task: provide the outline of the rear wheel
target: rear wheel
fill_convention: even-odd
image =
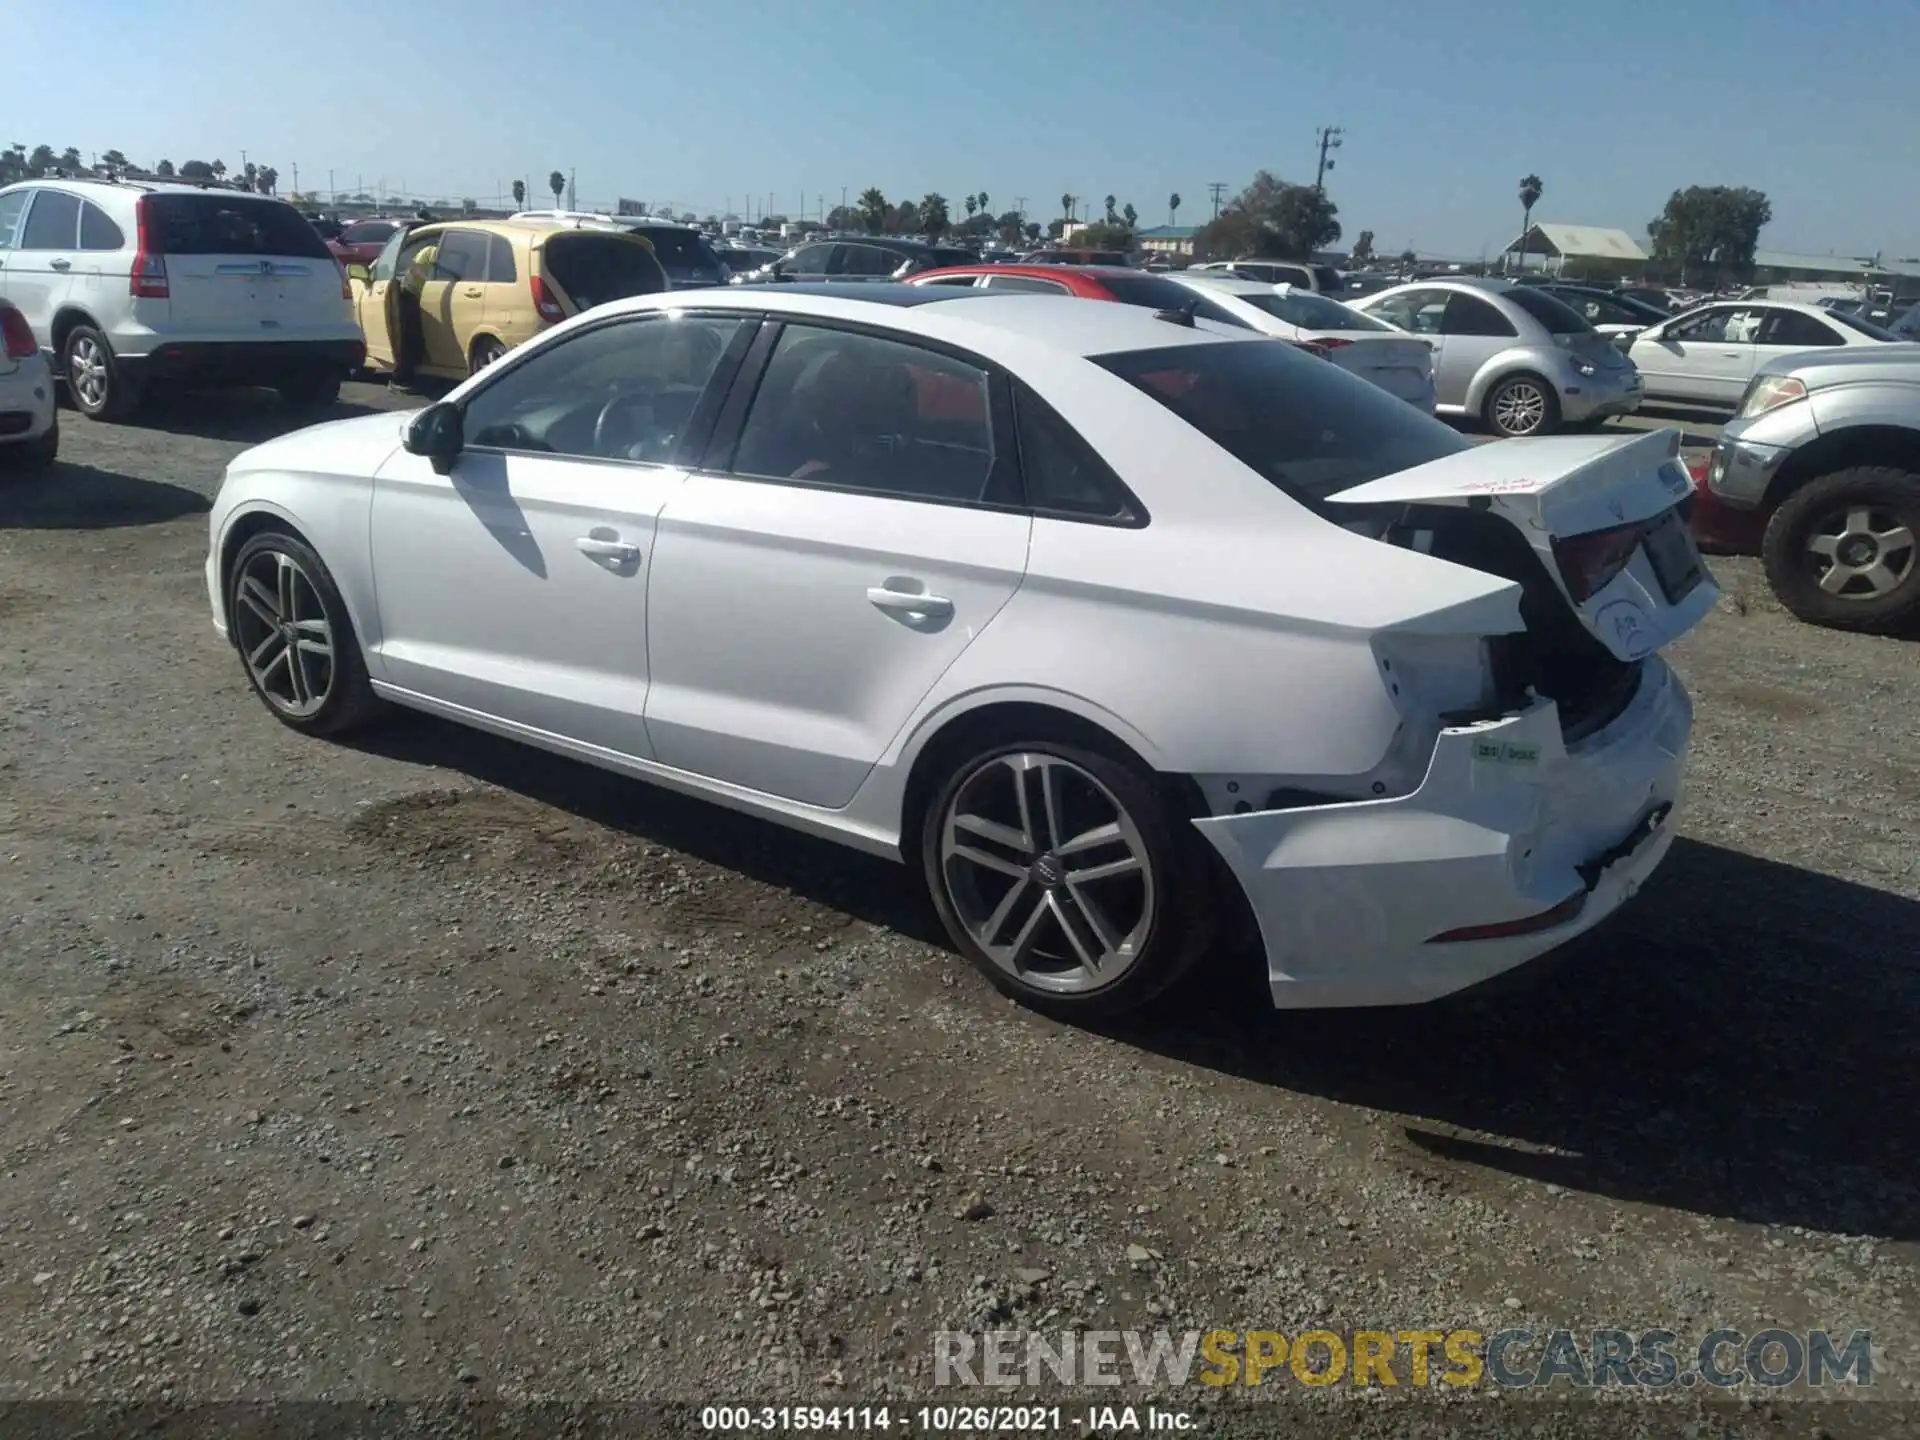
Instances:
[[[1187,833],[1150,774],[1112,758],[1051,739],[997,745],[963,758],[940,785],[922,820],[921,857],[925,880],[937,911],[957,947],[1003,992],[1037,1008],[1071,1019],[1117,1014],[1145,1003],[1183,975],[1213,937],[1216,907],[1208,903],[1208,876]]]
[[[140,386],[118,363],[106,338],[99,330],[89,325],[76,325],[67,334],[60,347],[62,370],[74,407],[91,419],[116,420],[130,416],[138,407],[141,396]]]
[[[475,340],[471,348],[469,366],[470,374],[475,374],[500,360],[507,352],[507,347],[496,338],[483,336]]]
[[[286,377],[275,387],[284,404],[300,408],[320,408],[333,405],[338,400],[344,376],[336,371],[312,371]]]
[[[1785,607],[1802,620],[1830,627],[1876,633],[1898,631],[1920,621],[1920,475],[1894,467],[1862,466],[1827,474],[1796,489],[1772,514],[1762,540],[1762,555],[1770,585]]]
[[[299,537],[280,531],[267,531],[248,538],[233,561],[228,576],[229,632],[253,690],[277,719],[303,733],[334,736],[364,724],[378,712],[379,702],[372,692],[361,650],[337,587],[316,553]]]
[[[1489,427],[1503,437],[1517,438],[1545,434],[1557,428],[1560,422],[1560,407],[1553,386],[1540,377],[1530,374],[1521,374],[1508,377],[1497,383],[1485,402],[1484,415]]]

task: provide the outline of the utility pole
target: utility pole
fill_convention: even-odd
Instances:
[[[1014,207],[1022,225],[1025,223],[1026,204],[1028,197],[1016,195]]]
[[[329,197],[329,204],[338,205],[338,193],[335,188],[334,179],[334,171],[330,168],[328,173],[329,181],[328,187]]]
[[[1317,132],[1318,154],[1318,165],[1315,190],[1324,196],[1324,179],[1326,172],[1334,168],[1335,162],[1328,157],[1331,150],[1340,148],[1344,131],[1342,127],[1329,126],[1320,128]]]
[[[1227,187],[1227,182],[1210,182],[1209,187],[1212,209],[1212,218],[1218,220],[1223,202],[1224,193]]]
[[[570,166],[568,174],[567,197],[567,209],[571,211],[577,209],[576,176],[576,170]]]
[[[293,180],[292,188],[295,193],[299,193],[298,166],[296,162],[291,164],[291,168]]]

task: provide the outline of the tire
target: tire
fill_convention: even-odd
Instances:
[[[1872,633],[1894,633],[1920,623],[1920,474],[1888,466],[1858,466],[1824,475],[1795,489],[1769,517],[1760,548],[1769,584],[1785,607],[1802,620],[1826,627]]]
[[[0,446],[0,464],[18,475],[31,476],[41,474],[53,465],[57,457],[60,436],[57,419],[44,435],[23,444]]]
[[[496,338],[483,336],[476,339],[471,347],[469,359],[469,375],[475,374],[500,360],[507,352],[507,347]]]
[[[317,371],[303,373],[285,378],[275,388],[284,403],[292,407],[317,409],[331,406],[337,402],[344,377],[338,372]]]
[[[67,333],[60,347],[61,372],[76,410],[94,420],[111,421],[126,419],[139,409],[143,386],[120,366],[106,337],[92,325],[76,325]]]
[[[230,636],[252,689],[278,720],[301,733],[328,736],[344,734],[373,720],[383,707],[372,691],[361,651],[343,601],[324,563],[302,539],[285,531],[266,531],[248,538],[234,558],[226,575],[226,602]],[[305,642],[295,649],[286,642],[296,632]]]
[[[970,752],[943,778],[922,816],[920,854],[925,885],[953,944],[1002,992],[1032,1007],[1068,1020],[1103,1018],[1138,1008],[1181,978],[1213,938],[1219,908],[1211,903],[1209,873],[1152,775],[1136,766],[1054,739],[1032,739]],[[1047,828],[1056,822],[1066,841],[1081,836],[1082,848],[1066,857],[1054,853],[1064,839]],[[1115,839],[1085,844],[1085,836],[1111,824]],[[1022,831],[1016,790],[1026,789],[1028,822]],[[1096,869],[1108,873],[1075,883],[1071,875]]]
[[[1549,382],[1528,371],[1501,379],[1489,394],[1483,407],[1483,416],[1489,427],[1502,438],[1519,438],[1549,434],[1560,427],[1560,409],[1557,392]],[[1534,415],[1530,423],[1519,423],[1521,415]]]

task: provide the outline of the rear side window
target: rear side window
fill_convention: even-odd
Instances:
[[[620,235],[581,231],[556,233],[546,242],[544,264],[546,275],[563,289],[579,312],[612,300],[664,291],[669,287],[668,278],[650,250]]]
[[[1887,328],[1861,318],[1856,315],[1836,312],[1830,318],[1843,327],[1876,340],[1889,341],[1899,341],[1914,332],[1916,324],[1920,324],[1920,306],[1916,306],[1890,322]],[[4,235],[4,221],[0,219],[0,236]],[[1896,327],[1902,333],[1895,333]]]
[[[1808,347],[1838,346],[1844,343],[1843,338],[1830,326],[1811,316],[1793,311],[1774,311],[1769,314],[1756,343],[1766,345]]]
[[[1583,334],[1592,333],[1592,327],[1587,320],[1564,301],[1552,295],[1532,287],[1516,287],[1503,293],[1503,297],[1541,324],[1553,335]]]
[[[38,192],[28,214],[25,228],[18,247],[25,250],[70,250],[75,248],[78,229],[80,202],[77,197],[60,191],[45,190]]]
[[[320,236],[292,206],[281,202],[210,193],[190,194],[151,194],[143,198],[151,247],[157,254],[183,256],[218,255],[286,256],[326,260],[332,257]]]
[[[1097,356],[1095,362],[1151,397],[1278,488],[1310,505],[1333,493],[1470,448],[1466,438],[1384,390],[1288,345],[1224,341]]]
[[[82,250],[95,251],[116,251],[124,248],[125,240],[122,230],[101,208],[89,202],[82,202],[79,243]]]
[[[832,272],[862,278],[882,278],[893,275],[905,263],[906,257],[899,253],[881,247],[857,244],[842,245]]]
[[[486,281],[493,284],[514,282],[518,279],[516,262],[513,247],[510,241],[502,236],[494,235],[488,237],[488,264],[486,274]]]
[[[996,292],[1039,293],[1061,295],[1070,293],[1066,284],[1038,277],[1009,275],[997,275],[986,278],[985,288]]]
[[[1016,430],[1028,504],[1035,512],[1079,519],[1133,522],[1145,519],[1127,488],[1079,433],[1025,385],[1018,385],[1015,390]]]

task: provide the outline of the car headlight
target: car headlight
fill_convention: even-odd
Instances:
[[[1803,398],[1808,394],[1805,384],[1793,376],[1759,375],[1749,384],[1735,418],[1748,418]]]

